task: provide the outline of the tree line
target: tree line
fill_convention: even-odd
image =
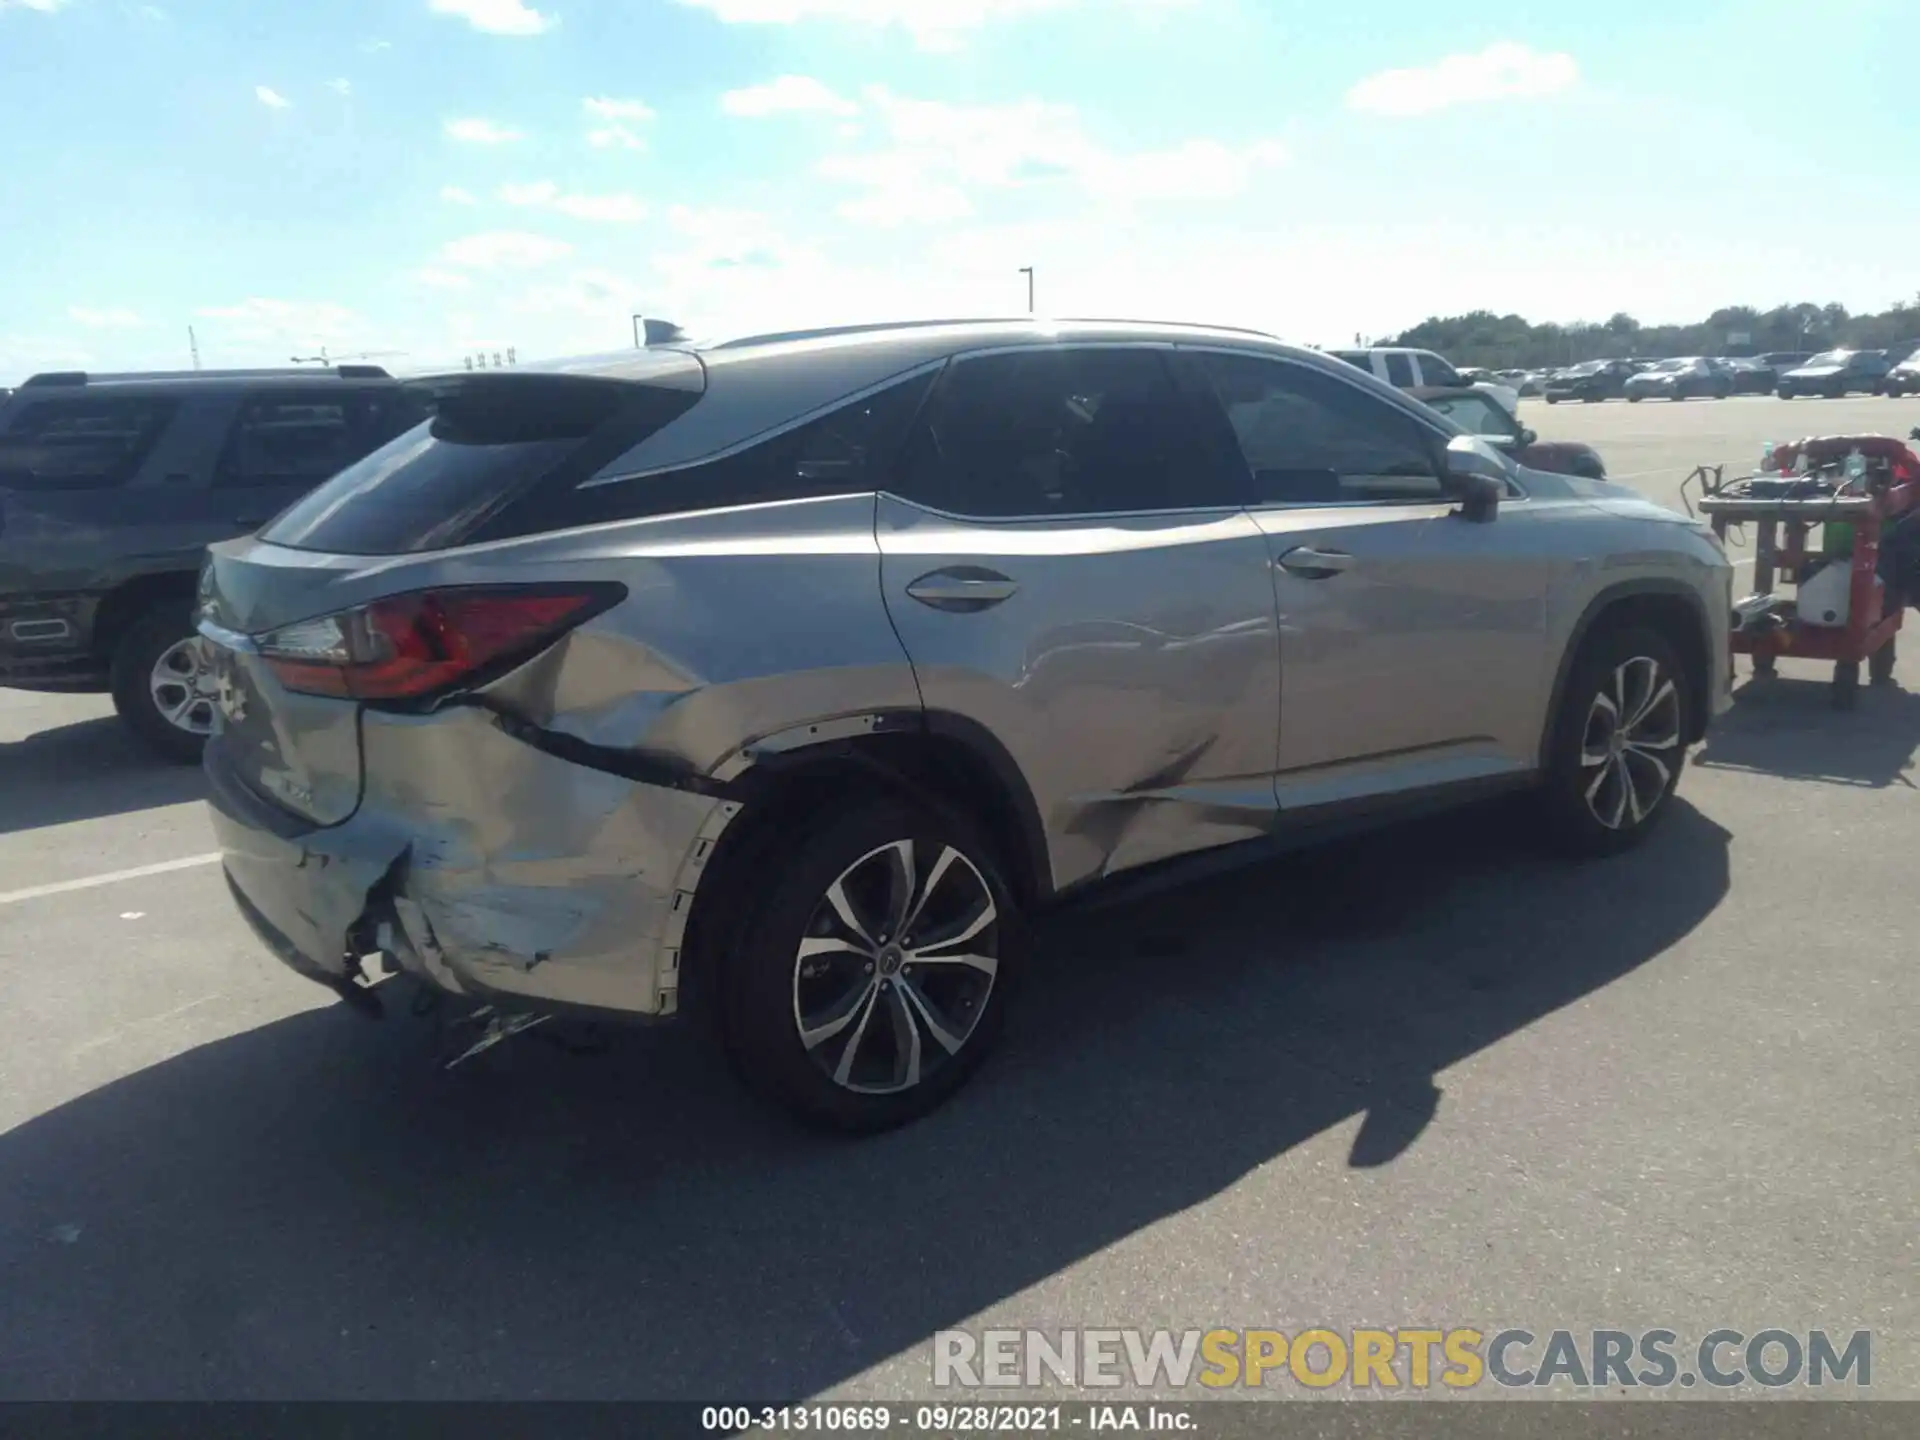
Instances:
[[[1793,304],[1764,310],[1743,306],[1719,308],[1704,320],[1689,324],[1646,325],[1621,312],[1604,322],[1532,323],[1519,315],[1477,311],[1465,315],[1430,318],[1392,338],[1374,343],[1429,349],[1442,353],[1456,364],[1500,369],[1557,367],[1599,358],[1657,358],[1680,355],[1740,356],[1778,351],[1816,351],[1835,348],[1885,348],[1920,342],[1920,298],[1877,313],[1852,314],[1842,305]]]

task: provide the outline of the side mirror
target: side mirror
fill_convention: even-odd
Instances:
[[[1537,442],[1539,437],[1536,431],[1527,427],[1521,427],[1516,438],[1517,444],[1522,448],[1531,446]]]
[[[1506,491],[1509,467],[1494,448],[1475,437],[1462,435],[1449,440],[1445,458],[1445,483],[1448,490],[1461,501],[1460,518],[1476,523],[1487,523],[1496,518],[1500,502]]]

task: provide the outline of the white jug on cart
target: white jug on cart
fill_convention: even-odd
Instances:
[[[1827,563],[1798,587],[1796,598],[1797,616],[1801,624],[1828,627],[1843,627],[1849,622],[1852,573],[1849,561]],[[1876,595],[1883,587],[1877,575],[1874,580]]]

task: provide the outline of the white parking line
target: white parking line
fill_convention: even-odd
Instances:
[[[217,863],[222,856],[215,852],[92,876],[0,893],[0,907],[55,895]]]

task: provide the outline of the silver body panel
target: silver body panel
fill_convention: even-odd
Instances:
[[[1264,834],[1288,816],[1475,779],[1526,778],[1540,768],[1559,668],[1598,600],[1644,587],[1689,598],[1712,656],[1726,648],[1732,572],[1700,528],[1615,486],[1527,471],[1491,524],[1467,523],[1449,503],[1270,506],[986,521],[942,514],[885,491],[659,516],[420,554],[375,557],[308,554],[245,538],[214,547],[202,613],[223,677],[223,717],[208,762],[283,813],[276,823],[245,799],[215,803],[227,868],[249,914],[316,972],[344,975],[350,938],[377,926],[381,945],[444,990],[536,1007],[565,1004],[645,1017],[675,1010],[681,943],[710,849],[742,810],[725,788],[774,754],[856,739],[891,719],[951,715],[992,737],[1011,760],[1042,837],[1040,895]],[[627,598],[506,675],[423,714],[287,693],[245,639],[294,621],[424,587],[617,580]],[[1445,437],[1447,423],[1342,363],[1244,334],[1110,324],[1066,330],[1011,324],[917,328],[703,353],[705,398],[595,477],[632,477],[725,453],[890,380],[977,350],[1064,343],[1191,345],[1283,358],[1362,385]],[[1337,573],[1306,579],[1283,563],[1300,547],[1347,557]],[[601,765],[554,753],[555,737],[623,761]],[[651,366],[648,383],[690,384],[678,363]],[[618,358],[568,363],[573,373],[618,374]],[[1725,677],[1716,659],[1709,708],[1727,708]]]

